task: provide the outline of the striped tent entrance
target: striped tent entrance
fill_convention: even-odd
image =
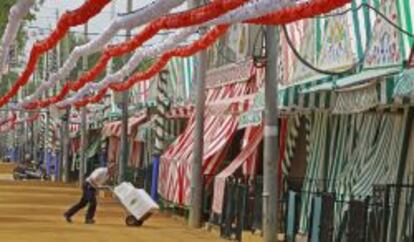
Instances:
[[[393,97],[400,101],[398,102],[405,103],[413,103],[414,99],[414,69],[407,69],[409,70],[404,70],[400,75],[396,84],[396,86],[394,90]]]
[[[129,153],[128,166],[137,166],[140,162],[140,152],[142,149],[141,144],[142,142],[135,140],[136,135],[139,127],[147,120],[147,114],[144,112],[132,117],[130,117],[128,123],[128,129],[127,136],[128,134]],[[112,121],[104,124],[101,132],[103,139],[108,139],[107,154],[107,161],[118,161],[120,152],[120,148],[121,142],[120,143],[121,132],[121,128],[122,124],[121,121]]]
[[[242,150],[238,156],[222,171],[215,177],[214,186],[214,193],[212,209],[214,213],[220,214],[222,213],[224,196],[226,180],[229,176],[233,174],[236,170],[240,168],[244,168],[243,170],[245,175],[249,174],[253,175],[256,163],[258,147],[263,138],[263,129],[261,125],[257,127],[250,127],[246,129],[245,134],[243,140],[243,145]]]
[[[161,158],[160,165],[160,174],[158,191],[165,200],[182,205],[188,205],[190,197],[191,168],[193,145],[193,133],[195,126],[195,116],[191,115],[186,129],[168,149]],[[204,127],[204,149],[202,170],[205,175],[213,175],[216,173],[218,166],[221,162],[225,150],[237,128],[238,116],[226,115],[206,115]],[[208,103],[217,100],[232,98],[249,94],[250,90],[248,82],[239,82],[214,88],[208,90],[206,102]]]

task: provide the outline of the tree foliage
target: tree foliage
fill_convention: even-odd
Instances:
[[[3,36],[6,27],[8,23],[8,19],[10,10],[17,1],[18,0],[0,0],[0,36]],[[2,82],[0,82],[4,84],[0,87],[0,95],[4,95],[5,92],[9,89],[11,84],[18,78],[18,74],[14,71],[10,71],[2,76]],[[25,22],[23,21],[18,32],[16,42],[17,40],[17,50],[20,54],[24,48],[27,38],[26,32],[23,30]],[[25,18],[25,20],[33,20],[35,17],[33,13],[29,13]],[[38,3],[38,4],[42,4],[42,1]]]
[[[0,3],[0,36],[2,36],[8,23],[8,18],[11,7],[18,1],[16,0],[1,0]],[[25,23],[24,20],[20,28],[17,36],[18,50],[22,51],[24,47],[24,45],[27,39],[27,36],[25,31],[23,31]],[[24,19],[29,21],[35,19],[35,16],[33,12],[30,12]],[[44,2],[42,1],[41,1],[35,6],[35,10]]]

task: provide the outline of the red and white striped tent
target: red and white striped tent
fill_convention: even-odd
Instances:
[[[247,112],[253,103],[254,97],[255,99],[256,94],[248,94],[250,95],[239,96],[222,100],[213,101],[213,102],[206,104],[206,110],[207,114],[212,115],[220,115],[222,114],[227,115],[231,114],[232,115],[238,115],[244,112]],[[172,107],[166,115],[169,118],[188,118],[192,116],[195,110],[194,104],[187,104],[189,105],[182,106]]]
[[[70,137],[74,137],[75,136],[79,133],[80,129],[80,124],[75,123],[71,123],[70,125],[69,123],[69,129]]]
[[[242,82],[254,76],[255,78],[251,81],[256,83],[259,87],[264,76],[264,70],[253,68],[253,60],[247,60],[239,63],[234,63],[210,70],[207,76],[206,83],[211,87],[219,87],[233,83]],[[207,101],[206,105],[206,109],[211,115],[220,114],[230,114],[237,115],[248,110],[253,102],[254,96],[256,95],[248,94],[250,95],[231,96],[227,97],[223,100],[219,98]],[[169,118],[191,118],[195,110],[193,103],[186,103],[179,106],[172,106],[166,115]]]
[[[80,138],[78,135],[78,134],[80,131],[80,124],[76,124],[72,123],[70,124],[69,125],[69,129],[70,133],[69,135],[71,138],[71,143],[70,141],[71,148],[71,152],[74,154],[78,152],[80,148]]]
[[[210,103],[206,106],[206,113],[209,115],[218,115],[222,114],[227,115],[231,114],[232,115],[239,115],[242,113],[247,112],[253,103],[253,99],[256,97],[256,93],[252,94],[250,94],[227,99],[214,101]]]
[[[259,152],[258,147],[263,138],[263,130],[262,126],[249,126],[246,130],[244,135],[242,149],[238,156],[222,171],[215,177],[214,184],[214,194],[212,208],[213,212],[220,214],[222,213],[222,209],[225,189],[226,179],[233,174],[234,174],[237,169],[242,168],[243,170],[243,174],[253,176],[256,172],[256,166]]]
[[[195,118],[193,113],[189,120],[189,124],[185,130],[167,150],[161,158],[160,167],[159,188],[159,192],[163,198],[171,202],[181,205],[188,205],[190,197],[191,164],[192,160],[193,142],[193,133],[195,126]],[[204,125],[204,149],[202,170],[204,174],[210,177],[215,174],[224,157],[227,148],[237,128],[238,122],[238,115],[209,115],[206,111]],[[244,81],[209,89],[207,93],[207,105],[215,101],[230,99],[243,96],[248,95],[256,88],[256,84],[252,81],[248,82]]]
[[[142,144],[134,139],[138,130],[139,125],[143,124],[146,121],[147,117],[146,113],[142,113],[137,116],[129,118],[128,123],[128,139],[130,144],[128,165],[133,166],[140,164],[140,153]],[[118,161],[119,158],[120,146],[121,145],[120,138],[122,130],[122,121],[115,121],[104,124],[102,131],[102,135],[109,138],[108,149],[108,161]]]
[[[107,137],[114,136],[120,137],[121,136],[122,128],[122,121],[112,121],[114,122],[109,122],[104,124],[102,131],[102,134]],[[134,130],[135,130],[138,125],[142,123],[146,120],[147,116],[146,114],[140,114],[140,115],[128,118],[128,135],[129,137]]]
[[[188,105],[172,107],[170,109],[167,113],[166,116],[169,118],[187,118],[191,117],[195,110],[195,109],[194,105],[190,104],[188,104]]]

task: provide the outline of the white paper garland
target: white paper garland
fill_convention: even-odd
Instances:
[[[294,0],[281,0],[277,1],[273,0],[253,0],[236,9],[231,11],[216,19],[207,22],[198,26],[208,26],[222,24],[231,24],[244,21],[245,20],[262,16],[288,6],[294,5],[298,1]],[[103,45],[99,46],[99,41],[93,41],[85,45],[75,48],[62,68],[56,74],[52,74],[50,81],[43,84],[38,88],[34,94],[28,97],[22,102],[17,105],[20,107],[39,97],[45,90],[54,86],[57,80],[64,79],[74,67],[80,56],[79,53],[86,55],[99,50]],[[150,48],[139,51],[135,54],[136,58],[132,58],[121,70],[114,74],[107,76],[101,83],[91,83],[84,87],[74,96],[58,103],[57,106],[64,107],[72,104],[87,95],[90,91],[92,89],[96,91],[107,86],[113,82],[123,80],[132,66],[137,65],[143,58],[145,51],[153,49]],[[148,7],[152,10],[151,16],[147,16],[147,21],[149,21],[163,15],[153,7],[151,7],[163,1],[161,0]],[[129,27],[133,24],[132,16],[127,16],[130,17],[129,22],[124,25]],[[112,25],[100,36],[104,35],[108,31],[108,37],[112,26]],[[183,1],[175,0],[176,7]],[[108,42],[113,36],[104,39]],[[168,12],[167,8],[164,4],[164,11]],[[156,47],[162,49],[160,45]],[[149,15],[150,11],[145,12]],[[166,1],[170,3],[174,1]],[[162,53],[163,52],[159,52],[158,55]]]
[[[270,13],[279,9],[293,4],[296,0],[282,0],[278,1],[272,0],[254,0],[218,18],[203,24],[204,26],[209,25],[215,25],[219,24],[240,22],[247,19],[254,18]],[[92,90],[99,90],[103,88],[108,86],[110,83],[122,80],[129,74],[124,71],[130,69],[130,67],[125,67],[127,68],[122,68],[119,72],[106,78],[100,83],[92,83],[88,84],[85,88],[81,89],[77,94],[72,97],[65,100],[57,104],[60,107],[64,107],[70,105],[84,97]],[[141,61],[142,59],[141,53],[145,52],[145,48],[142,52],[137,51],[136,55],[136,59],[131,61],[137,61],[136,63],[128,63],[127,66],[134,65],[134,66],[138,64],[138,60]]]
[[[124,78],[130,75],[133,71],[145,57],[153,56],[157,56],[161,54],[166,51],[170,50],[178,46],[182,42],[186,40],[189,36],[196,32],[197,28],[195,27],[191,27],[186,29],[181,30],[160,43],[160,44],[149,47],[144,47],[140,48],[120,70],[115,73],[106,76],[101,82],[97,83],[89,83],[80,90],[73,96],[62,101],[56,104],[59,108],[62,108],[72,104],[88,95],[90,91],[94,90],[99,90],[107,86],[112,83],[118,82],[122,82]]]

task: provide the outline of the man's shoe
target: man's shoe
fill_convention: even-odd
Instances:
[[[95,220],[91,219],[86,219],[85,222],[85,224],[95,224]]]
[[[65,213],[64,215],[63,215],[66,221],[66,222],[71,223],[72,223],[71,217],[69,216]]]

